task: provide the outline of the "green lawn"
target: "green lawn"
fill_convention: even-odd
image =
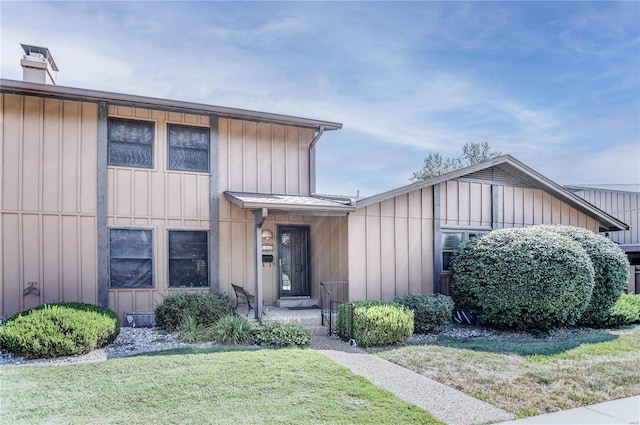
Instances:
[[[204,349],[186,349],[158,354],[116,359],[100,363],[59,366],[0,366],[0,423],[13,424],[39,423],[56,424],[76,423],[125,424],[244,424],[267,423],[292,424],[402,424],[407,423],[442,424],[429,414],[366,381],[314,351],[294,349],[216,352]]]
[[[640,324],[617,330],[584,330],[562,331],[543,336],[505,338],[495,337],[454,338],[441,336],[429,344],[397,348],[376,352],[382,357],[512,412],[519,416],[527,416],[588,405],[604,401],[640,394]]]

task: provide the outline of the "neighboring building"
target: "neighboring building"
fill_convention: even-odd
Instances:
[[[628,224],[630,229],[622,231],[614,231],[605,233],[610,239],[620,245],[627,255],[631,266],[630,273],[629,292],[640,293],[640,184],[603,184],[599,185],[574,185],[565,187],[580,197],[614,217]]]
[[[320,282],[348,281],[348,299],[389,299],[409,293],[447,292],[449,255],[460,241],[495,228],[554,223],[581,226],[596,232],[626,230],[626,225],[510,157],[506,156],[361,200],[315,195],[315,145],[325,131],[341,129],[339,123],[201,104],[56,86],[39,82],[0,80],[0,165],[0,316],[7,316],[48,301],[82,301],[107,306],[122,315],[131,311],[151,311],[166,292],[179,289],[224,292],[233,297],[232,282],[256,293],[259,318],[263,307],[286,301],[319,298]],[[34,50],[35,57],[25,48],[27,67],[32,60],[54,63],[46,49]]]

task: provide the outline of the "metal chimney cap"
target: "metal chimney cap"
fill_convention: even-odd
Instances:
[[[44,47],[29,45],[20,43],[20,44],[24,51],[26,55],[30,55],[32,53],[37,53],[43,56],[47,60],[53,71],[59,71],[51,54],[48,48]]]

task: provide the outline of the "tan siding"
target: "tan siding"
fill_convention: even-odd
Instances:
[[[108,166],[108,226],[113,227],[132,227],[151,228],[153,232],[154,255],[153,280],[155,287],[134,289],[126,288],[109,288],[110,306],[122,316],[125,312],[138,311],[148,311],[154,308],[154,300],[158,300],[169,290],[167,281],[168,275],[166,234],[168,230],[177,229],[209,230],[209,209],[210,173],[167,170],[167,123],[209,127],[209,117],[190,114],[178,113],[123,107],[109,106],[109,116],[113,117],[142,119],[153,121],[155,126],[154,149],[153,153],[154,163],[152,169],[115,166]],[[227,131],[223,122],[219,131]],[[220,180],[225,180],[225,175],[219,175]],[[221,151],[225,151],[225,147],[221,145]],[[83,287],[83,291],[89,290]]]
[[[351,300],[366,299],[379,299],[391,301],[396,297],[411,293],[427,293],[433,291],[433,189],[429,187],[419,191],[389,199],[359,210],[349,216],[349,285],[358,289],[350,294]],[[451,193],[459,193],[457,189],[451,189]]]
[[[96,226],[95,222],[97,190],[96,150],[97,142],[97,104],[3,94],[0,103],[2,121],[0,159],[0,230],[2,242],[0,252],[0,281],[2,296],[0,303],[0,315],[9,315],[44,302],[73,301],[96,302]],[[29,282],[37,282],[40,295],[22,295]]]

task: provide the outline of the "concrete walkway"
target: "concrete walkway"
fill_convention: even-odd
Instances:
[[[500,425],[616,425],[621,424],[640,425],[640,395],[579,408],[515,420],[514,415],[436,381],[402,367],[327,335],[327,327],[307,326],[312,334],[311,348],[323,354],[337,363],[349,368],[352,372],[365,378],[374,384],[393,393],[399,398],[417,406],[449,425],[471,425],[489,423]]]
[[[502,421],[513,419],[514,415],[495,407],[490,404],[467,395],[450,387],[357,348],[350,346],[346,343],[328,336],[326,327],[309,328],[312,333],[311,348],[318,351],[337,363],[349,368],[352,372],[365,378],[374,384],[393,393],[399,398],[415,405],[427,411],[437,418],[449,425],[468,425]]]
[[[502,423],[497,425],[529,425],[534,424],[543,425],[603,425],[634,424],[636,425],[640,423],[640,395],[601,403],[589,406],[551,413]]]

